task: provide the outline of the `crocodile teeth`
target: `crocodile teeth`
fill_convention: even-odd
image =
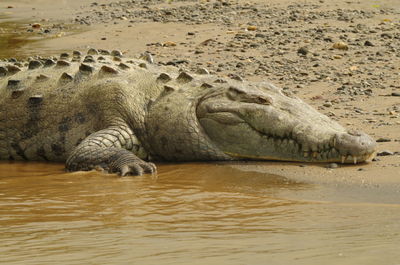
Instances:
[[[345,162],[346,158],[346,156],[341,156],[341,163],[343,164]]]
[[[353,157],[353,160],[354,164],[357,164],[357,157]]]

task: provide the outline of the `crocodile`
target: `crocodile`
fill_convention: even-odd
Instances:
[[[153,161],[203,161],[270,160],[312,162],[360,163],[369,160],[375,153],[376,143],[370,136],[362,132],[346,129],[286,90],[281,89],[268,82],[255,82],[245,81],[239,76],[223,77],[210,74],[204,67],[190,73],[173,66],[156,64],[151,54],[146,53],[135,59],[125,58],[120,51],[99,50],[91,48],[86,52],[75,51],[55,57],[45,58],[37,56],[24,61],[12,59],[0,61],[0,160],[19,160],[64,162],[67,171],[84,171],[96,169],[123,175],[139,175],[157,171]]]

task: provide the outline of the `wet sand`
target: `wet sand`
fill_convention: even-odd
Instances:
[[[378,152],[391,151],[391,155],[378,157],[372,162],[329,169],[323,164],[311,164],[272,162],[160,164],[158,177],[121,178],[97,173],[65,173],[61,164],[21,163],[0,162],[0,195],[1,253],[7,253],[0,261],[8,264],[59,264],[81,264],[83,259],[87,264],[130,264],[134,262],[145,264],[262,264],[267,261],[276,264],[321,264],[398,264],[400,188],[400,98],[390,94],[400,92],[399,80],[400,66],[400,4],[396,1],[289,1],[247,1],[218,6],[219,1],[204,2],[204,6],[217,4],[213,10],[189,9],[199,1],[149,1],[146,8],[143,1],[137,1],[137,8],[122,7],[114,1],[65,1],[41,0],[33,4],[29,1],[7,1],[0,4],[0,18],[2,38],[0,58],[31,56],[37,54],[47,56],[91,47],[122,50],[126,56],[136,56],[144,51],[152,52],[159,63],[184,58],[188,63],[177,65],[190,70],[200,66],[222,76],[234,73],[251,80],[268,80],[295,93],[301,98],[347,127],[359,129],[384,142],[378,142]],[[348,50],[332,49],[332,44],[342,40],[350,46]],[[297,52],[300,47],[307,47],[309,53],[302,57]],[[40,23],[40,30],[32,30],[31,23]],[[165,42],[174,42],[177,46],[165,47]],[[247,30],[249,25],[256,25],[256,31]],[[368,39],[374,46],[364,45]]]

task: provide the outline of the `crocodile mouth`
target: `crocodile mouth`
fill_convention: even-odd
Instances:
[[[349,131],[332,131],[329,137],[325,137],[326,140],[317,142],[304,140],[308,138],[293,132],[294,128],[286,133],[282,135],[273,134],[267,130],[261,130],[252,125],[235,113],[223,111],[221,112],[211,112],[203,113],[199,118],[200,123],[209,136],[222,150],[226,154],[236,159],[269,160],[291,161],[302,162],[328,162],[351,163],[355,164],[372,159],[375,155],[375,149],[376,145],[375,141],[366,134],[361,132]],[[246,144],[246,138],[249,144],[249,150],[237,141],[244,141]],[[232,134],[228,133],[223,133],[223,136],[230,139],[223,139],[217,135],[223,132],[237,132]],[[240,146],[235,149],[235,144]],[[252,137],[253,141],[249,140]]]

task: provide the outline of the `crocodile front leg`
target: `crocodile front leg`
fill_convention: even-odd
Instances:
[[[117,173],[122,176],[129,175],[141,175],[144,173],[152,173],[156,172],[156,166],[152,163],[143,161],[133,153],[139,149],[135,143],[135,136],[128,126],[113,126],[106,129],[101,130],[90,135],[79,144],[72,152],[66,162],[66,169],[70,171],[77,171],[81,170],[85,171],[97,168],[101,168],[111,173]]]

